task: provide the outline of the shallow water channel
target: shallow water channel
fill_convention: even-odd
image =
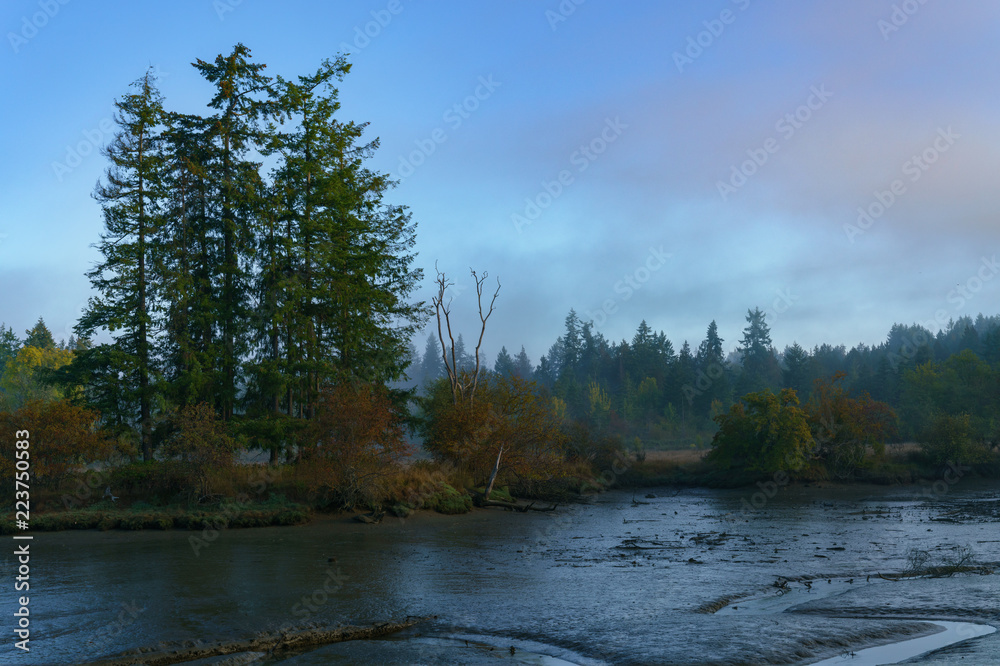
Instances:
[[[322,516],[307,526],[224,531],[196,555],[187,532],[72,532],[35,534],[31,573],[32,653],[16,663],[49,664],[83,663],[144,646],[180,647],[184,641],[242,639],[289,624],[356,624],[431,615],[431,620],[388,640],[347,642],[268,660],[215,662],[303,664],[356,663],[486,663],[589,664],[612,663],[724,664],[889,663],[910,657],[914,663],[1000,664],[1000,633],[986,633],[1000,625],[1000,574],[977,574],[892,581],[877,576],[906,569],[911,548],[927,550],[933,561],[946,561],[967,546],[982,564],[1000,561],[1000,485],[965,479],[937,495],[931,486],[787,488],[750,513],[740,513],[753,492],[655,489],[634,493],[616,491],[549,513],[516,514],[484,509],[462,517],[422,514],[373,526]],[[906,652],[903,641],[938,634],[949,624],[953,640],[927,639],[919,652]],[[3,577],[13,581],[15,562],[10,555],[3,562]],[[4,594],[1,612],[11,618],[13,594]],[[863,649],[889,645],[867,662]]]

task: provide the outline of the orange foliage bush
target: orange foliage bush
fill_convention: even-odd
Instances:
[[[479,485],[484,483],[491,473],[499,452],[504,447],[497,484],[530,482],[549,479],[564,471],[566,461],[565,440],[558,416],[549,401],[537,393],[535,384],[518,377],[490,375],[480,380],[474,400],[462,399],[455,405],[446,381],[435,385],[425,405],[427,416],[425,427],[427,438],[426,447],[438,457],[452,462],[469,471]]]
[[[399,461],[412,452],[404,436],[404,414],[392,401],[385,387],[362,383],[342,383],[325,389],[321,395],[315,417],[308,428],[306,440],[316,444],[302,448],[299,474],[322,499],[348,508],[358,505],[377,505],[384,494],[384,480],[395,470]]]
[[[106,460],[115,452],[114,441],[97,426],[100,416],[97,412],[60,400],[46,402],[37,400],[28,402],[15,411],[0,413],[0,471],[5,480],[12,479],[15,465],[15,444],[17,431],[28,431],[30,469],[36,484],[44,486],[55,486],[71,472],[89,463]]]
[[[866,392],[858,398],[851,398],[839,383],[847,376],[843,372],[835,374],[830,380],[817,380],[806,410],[813,435],[818,445],[818,454],[832,471],[850,473],[866,464],[869,449],[877,456],[881,456],[885,449],[885,443],[897,436],[895,412],[885,403],[873,400]]]

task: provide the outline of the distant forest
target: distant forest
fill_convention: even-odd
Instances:
[[[775,350],[764,312],[757,309],[747,312],[747,323],[735,351],[727,355],[715,321],[708,325],[705,337],[694,350],[686,339],[678,350],[663,332],[653,331],[643,319],[631,340],[610,341],[571,310],[565,320],[565,331],[534,366],[522,347],[514,357],[504,346],[493,363],[493,372],[533,380],[563,406],[568,417],[597,432],[634,439],[643,447],[707,446],[717,428],[712,418],[727,411],[732,403],[745,394],[762,390],[793,389],[802,403],[808,403],[817,381],[843,375],[839,385],[851,395],[867,394],[874,400],[889,404],[899,417],[898,437],[903,440],[919,440],[936,417],[945,414],[968,414],[981,438],[992,439],[997,435],[996,415],[1000,412],[1000,315],[955,318],[935,334],[920,325],[894,324],[881,344],[854,346],[823,344],[808,351],[797,343]],[[420,387],[445,375],[436,334],[431,334],[420,357],[411,347],[412,362],[408,373]],[[461,367],[471,368],[472,362],[461,339],[456,342]]]

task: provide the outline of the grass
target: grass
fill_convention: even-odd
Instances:
[[[311,509],[307,506],[288,501],[284,497],[272,496],[266,500],[242,502],[230,501],[202,508],[195,508],[179,505],[156,507],[140,500],[130,506],[118,505],[108,500],[102,500],[83,508],[33,513],[30,520],[31,531],[53,531],[83,529],[111,530],[174,529],[200,530],[209,527],[254,527],[303,524],[311,519]],[[16,532],[13,515],[6,515],[0,522],[0,535]]]

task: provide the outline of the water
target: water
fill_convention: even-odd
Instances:
[[[782,490],[751,515],[740,515],[742,500],[753,501],[749,491],[663,490],[603,494],[590,504],[565,506],[552,513],[480,511],[464,516],[421,515],[371,526],[327,516],[301,527],[225,531],[195,555],[190,532],[74,532],[37,534],[32,544],[31,577],[32,653],[16,663],[47,664],[83,663],[134,648],[201,640],[241,639],[291,623],[358,624],[416,616],[436,617],[390,640],[342,643],[264,663],[301,664],[342,663],[672,663],[676,664],[809,663],[942,631],[922,619],[1000,626],[998,575],[981,575],[889,582],[876,574],[902,570],[913,547],[944,559],[969,546],[981,562],[998,562],[997,486],[965,479],[942,495],[922,495],[920,487],[823,489],[798,487]],[[1000,663],[1000,634],[969,636],[920,663]],[[14,610],[13,594],[7,593],[0,609],[8,618]],[[7,556],[1,575],[13,579],[14,558]]]

